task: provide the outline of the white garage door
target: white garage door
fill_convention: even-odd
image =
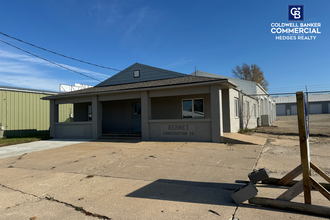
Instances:
[[[286,115],[285,106],[285,104],[276,104],[276,115],[279,116]]]
[[[322,114],[322,104],[310,104],[309,106],[310,108],[310,112],[308,113],[313,114]]]
[[[297,106],[296,105],[292,105],[291,108],[291,115],[297,115]]]

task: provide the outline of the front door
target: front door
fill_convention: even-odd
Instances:
[[[132,120],[133,118],[132,124],[132,128],[133,132],[141,132],[141,104],[136,102],[137,103],[133,103],[133,113]]]

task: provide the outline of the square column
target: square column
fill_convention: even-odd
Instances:
[[[102,108],[101,104],[98,100],[98,96],[93,96],[92,99],[92,137],[93,139],[97,139],[101,136],[102,132],[102,126],[101,128],[102,122]]]
[[[58,112],[58,104],[55,104],[55,100],[53,99],[51,99],[50,102],[50,137],[56,138],[55,129],[55,123],[58,122],[59,113]]]
[[[222,114],[222,98],[221,89],[220,85],[211,85],[211,129],[212,135],[211,133],[212,138],[212,142],[221,142],[221,137],[223,134]]]
[[[142,91],[141,94],[141,126],[142,140],[146,141],[149,140],[149,124],[148,120],[151,119],[151,101],[148,95],[148,92],[146,91]]]

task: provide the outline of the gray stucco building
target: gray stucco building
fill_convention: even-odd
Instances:
[[[222,132],[237,132],[241,126],[240,118],[245,116],[250,125],[256,127],[258,117],[260,117],[259,108],[257,99],[247,95],[243,103],[248,109],[245,113],[240,110],[241,98],[236,84],[225,78],[219,78],[189,75],[136,63],[92,88],[60,94],[43,98],[50,101],[50,135],[55,138],[78,138],[95,139],[105,136],[125,135],[130,136],[141,136],[141,140],[176,141],[200,141],[221,142]],[[74,107],[74,117],[73,122],[58,122],[58,110],[60,105],[72,103]]]

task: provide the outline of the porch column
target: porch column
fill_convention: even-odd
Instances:
[[[151,102],[147,91],[142,91],[141,94],[141,126],[142,140],[146,141],[149,140],[149,125],[148,120],[151,119]]]
[[[58,122],[58,106],[59,105],[55,104],[55,100],[53,99],[51,99],[50,102],[50,137],[56,138],[55,129],[55,123]]]
[[[223,123],[221,119],[222,119],[222,100],[221,89],[220,85],[211,85],[211,127],[212,133],[211,131],[212,138],[212,142],[221,142],[221,137],[223,134]],[[229,106],[224,106],[225,108]]]
[[[101,135],[102,131],[101,130],[101,124],[102,120],[101,107],[102,109],[101,104],[98,100],[98,96],[93,96],[92,99],[92,138],[94,139],[98,139]]]

